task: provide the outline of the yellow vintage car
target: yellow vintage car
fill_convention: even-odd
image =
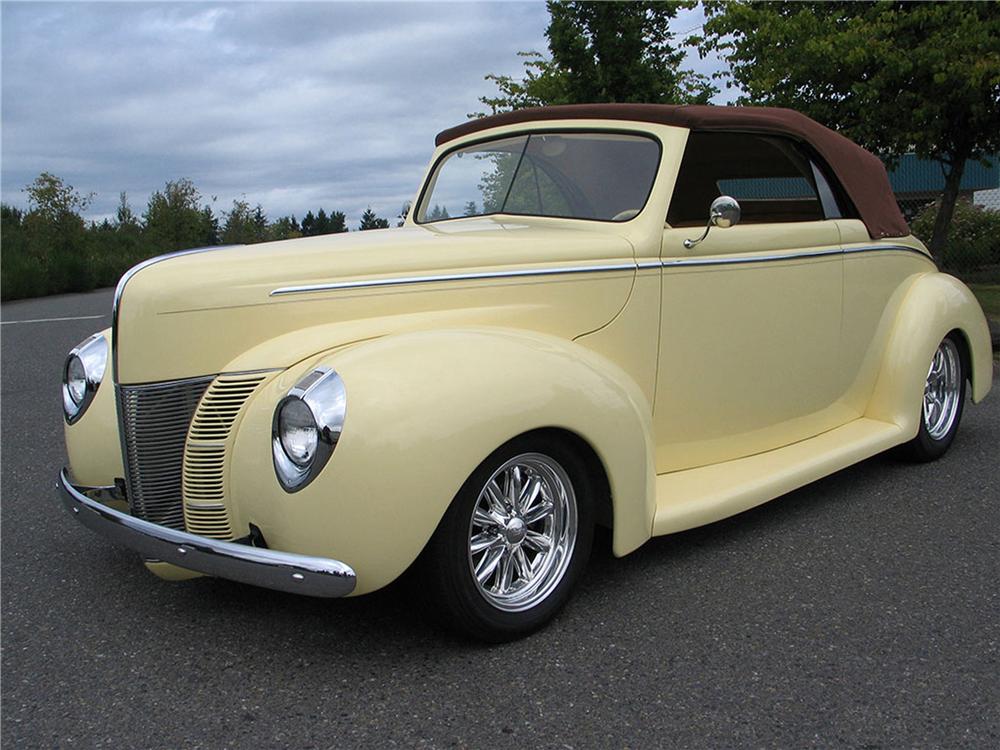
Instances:
[[[940,457],[955,437],[967,391],[977,403],[991,388],[992,358],[985,316],[966,286],[942,272],[906,227],[879,159],[801,114],[781,109],[611,104],[538,108],[470,121],[442,133],[410,215],[401,228],[178,253],[145,261],[123,276],[115,295],[112,327],[82,342],[65,361],[63,396],[69,464],[59,478],[65,505],[83,524],[137,551],[155,574],[174,579],[206,574],[310,596],[335,597],[372,592],[412,569],[422,594],[458,629],[486,641],[516,638],[546,623],[568,599],[588,560],[595,523],[610,527],[614,554],[625,556],[649,539],[729,517],[889,448],[920,462]]]

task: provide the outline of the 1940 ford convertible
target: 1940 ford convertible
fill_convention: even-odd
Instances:
[[[59,477],[64,502],[83,524],[137,551],[152,571],[169,579],[206,574],[311,596],[336,597],[378,590],[415,564],[415,581],[457,628],[488,641],[515,638],[545,623],[566,601],[587,562],[595,523],[610,527],[615,555],[626,555],[650,538],[726,518],[891,447],[918,461],[943,455],[956,434],[968,388],[977,403],[991,387],[992,360],[985,316],[966,286],[939,272],[924,246],[909,233],[878,159],[841,136],[789,110],[661,105],[581,105],[524,110],[468,122],[443,132],[414,206],[402,228],[179,253],[149,260],[126,272],[115,293],[113,326],[81,343],[66,360],[63,393],[69,466]]]

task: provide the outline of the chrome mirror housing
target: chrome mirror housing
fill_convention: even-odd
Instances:
[[[710,206],[710,213],[706,228],[702,236],[696,239],[684,239],[684,247],[690,249],[704,240],[713,226],[720,228],[728,228],[740,222],[741,214],[741,209],[737,200],[729,196],[722,195],[716,198]]]

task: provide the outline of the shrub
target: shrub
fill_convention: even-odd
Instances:
[[[974,205],[971,201],[960,200],[956,205],[942,256],[938,259],[944,269],[959,271],[973,271],[989,265],[1000,265],[1000,212]],[[933,232],[934,223],[940,203],[935,201],[920,212],[911,225],[912,233],[928,244]]]

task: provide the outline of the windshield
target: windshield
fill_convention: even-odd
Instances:
[[[415,218],[419,224],[466,216],[479,216],[498,213],[613,221],[627,221],[637,215],[645,205],[659,164],[660,148],[658,141],[646,136],[610,133],[534,133],[472,145],[449,153],[437,164]]]

